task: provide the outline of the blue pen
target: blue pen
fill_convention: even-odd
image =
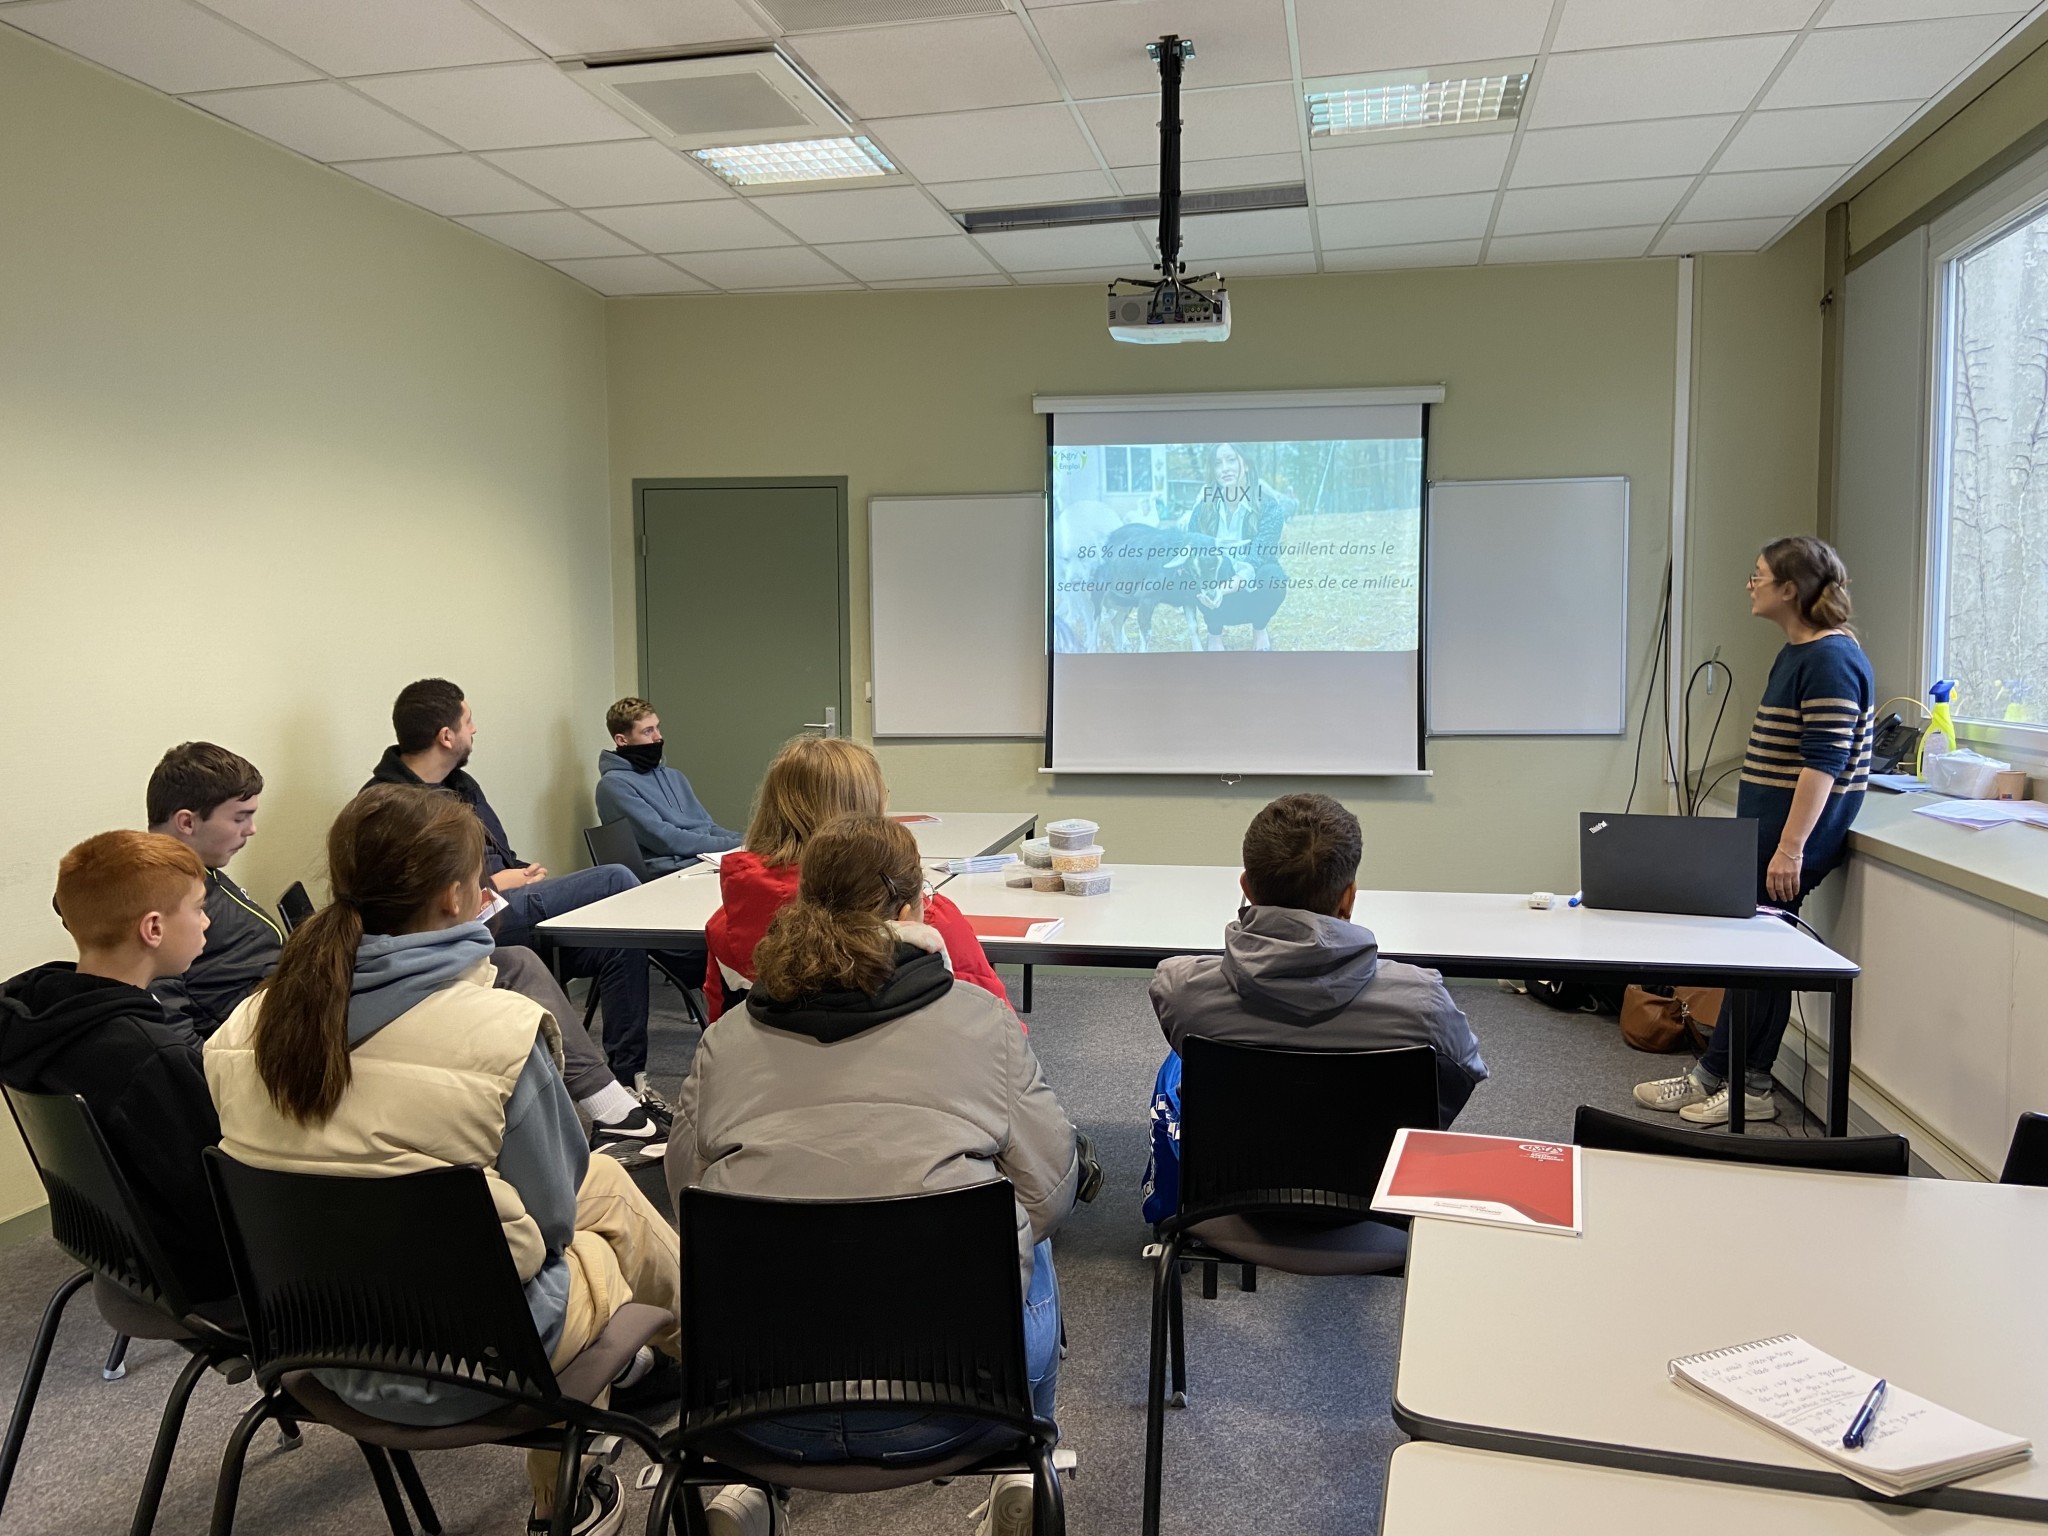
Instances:
[[[1881,1377],[1875,1383],[1842,1437],[1842,1444],[1845,1449],[1862,1449],[1886,1394],[1887,1382]]]

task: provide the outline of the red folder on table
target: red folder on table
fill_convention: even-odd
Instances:
[[[985,940],[993,939],[1039,941],[1049,938],[1061,928],[1064,919],[962,913],[964,918],[978,939]]]
[[[1576,1146],[1522,1138],[1404,1129],[1397,1132],[1371,1208],[1391,1215],[1426,1216],[1579,1235],[1582,1229],[1579,1150]]]

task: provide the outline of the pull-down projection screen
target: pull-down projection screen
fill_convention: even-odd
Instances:
[[[1421,770],[1420,683],[1425,409],[1443,394],[1442,388],[1134,397],[1037,398],[1034,408],[1049,418],[1049,656],[1047,768],[1075,772],[1372,775]]]

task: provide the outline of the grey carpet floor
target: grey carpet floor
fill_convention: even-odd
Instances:
[[[1401,1438],[1388,1413],[1403,1289],[1400,1279],[1309,1280],[1262,1271],[1255,1294],[1240,1293],[1229,1271],[1216,1301],[1190,1288],[1187,1318],[1190,1405],[1167,1418],[1165,1530],[1354,1533],[1375,1529],[1386,1460]],[[1070,1116],[1093,1135],[1109,1176],[1100,1200],[1076,1211],[1055,1241],[1070,1347],[1060,1378],[1059,1421],[1081,1464],[1068,1489],[1069,1529],[1082,1536],[1138,1529],[1149,1297],[1137,1187],[1147,1159],[1145,1105],[1163,1048],[1144,996],[1144,975],[1046,971],[1038,975],[1031,1037]],[[82,1298],[62,1328],[0,1532],[93,1536],[125,1529],[166,1391],[184,1356],[171,1344],[134,1344],[125,1380],[103,1384],[98,1371],[110,1334]],[[1454,983],[1493,1072],[1459,1121],[1459,1129],[1567,1139],[1576,1104],[1629,1108],[1632,1083],[1677,1068],[1686,1058],[1647,1058],[1624,1047],[1613,1019],[1558,1014],[1487,983]],[[244,1483],[239,1531],[337,1536],[385,1529],[362,1459],[342,1437],[313,1427],[300,1450],[281,1452],[266,1432]],[[960,1483],[859,1498],[798,1494],[792,1521],[800,1536],[971,1534],[968,1512],[986,1487]],[[522,1531],[527,1505],[520,1452],[486,1448],[423,1457],[422,1471],[450,1534]],[[220,1449],[251,1391],[208,1375],[194,1397],[157,1529],[167,1535],[205,1532]],[[0,1392],[12,1393],[47,1295],[72,1267],[46,1238],[0,1253]],[[657,1084],[672,1089],[696,1044],[672,991],[659,987],[652,1063]],[[1780,1120],[1761,1134],[1818,1134],[1782,1095]],[[620,1464],[629,1482],[640,1462],[630,1450]]]

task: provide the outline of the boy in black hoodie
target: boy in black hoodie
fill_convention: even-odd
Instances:
[[[208,924],[206,868],[194,852],[170,836],[132,831],[100,833],[74,848],[60,861],[55,904],[79,951],[78,963],[51,962],[0,984],[0,1082],[25,1091],[83,1096],[129,1183],[160,1246],[197,1303],[233,1295],[232,1283],[201,1161],[201,1151],[221,1136],[198,1049],[187,1033],[171,1028],[148,985],[186,970],[204,946]]]

